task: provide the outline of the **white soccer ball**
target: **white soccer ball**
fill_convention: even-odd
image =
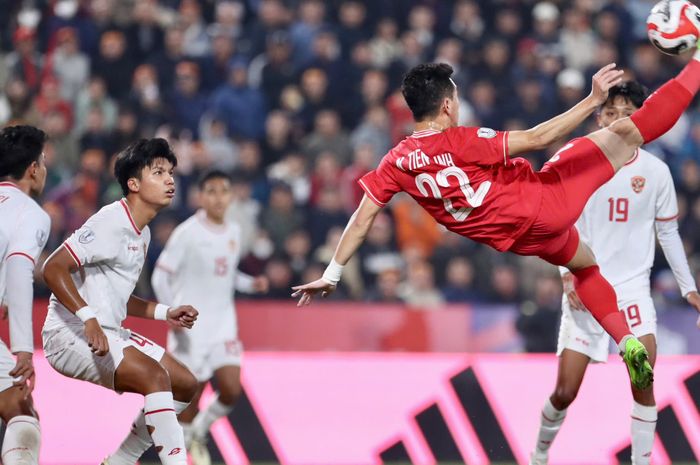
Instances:
[[[662,0],[653,7],[647,19],[647,28],[648,36],[652,44],[663,53],[671,55],[677,55],[695,48],[700,36],[700,9],[688,0]]]

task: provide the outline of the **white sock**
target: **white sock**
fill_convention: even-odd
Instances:
[[[218,396],[206,408],[206,409],[198,413],[192,423],[192,430],[193,438],[200,439],[205,439],[212,424],[218,419],[229,414],[232,411],[233,407],[220,402]]]
[[[143,408],[134,421],[132,425],[131,431],[114,454],[108,457],[109,465],[135,465],[139,459],[153,443],[151,436],[148,432],[146,425]],[[183,402],[175,400],[173,401],[175,413],[179,415],[189,404],[189,402]]]
[[[0,457],[2,461],[5,465],[38,465],[40,441],[41,437],[39,421],[35,418],[31,416],[18,416],[11,418],[7,425]]]
[[[618,347],[620,354],[624,354],[626,350],[626,344],[627,340],[631,338],[636,338],[632,335],[630,334],[625,336],[619,341]]]
[[[162,465],[187,465],[187,457],[182,429],[177,421],[172,394],[169,390],[146,395],[144,409],[145,422],[149,431]]]
[[[657,410],[656,406],[644,406],[634,401],[631,416],[631,432],[632,454],[631,460],[633,465],[649,465],[653,444],[657,418]]]
[[[541,456],[546,456],[550,447],[560,428],[565,418],[568,409],[560,410],[556,409],[552,404],[549,398],[546,401],[541,414],[541,423],[536,444],[535,453]]]

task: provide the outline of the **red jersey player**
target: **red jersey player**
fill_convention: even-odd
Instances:
[[[569,132],[606,99],[608,88],[618,83],[621,72],[613,70],[614,65],[605,66],[593,79],[603,88],[603,99],[590,96],[567,112],[530,130],[501,132],[486,128],[458,127],[459,103],[457,88],[451,78],[452,68],[445,64],[421,64],[409,71],[403,79],[402,92],[416,122],[415,131],[384,156],[378,167],[359,180],[366,194],[349,222],[338,245],[333,259],[321,279],[294,288],[293,297],[299,297],[299,305],[308,304],[316,292],[324,296],[335,289],[345,264],[362,243],[376,215],[395,193],[405,191],[446,228],[501,251],[538,256],[553,264],[567,267],[573,273],[577,293],[585,306],[617,343],[628,367],[632,384],[640,390],[650,385],[653,374],[646,349],[631,333],[623,314],[618,311],[615,290],[602,276],[590,249],[580,241],[574,224],[590,196],[633,156],[639,146],[662,135],[675,123],[700,87],[700,55],[699,51],[682,72],[663,86],[635,113],[585,137],[568,142],[540,171],[535,171],[526,160],[510,156],[542,148]]]

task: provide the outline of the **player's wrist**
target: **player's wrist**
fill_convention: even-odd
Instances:
[[[91,307],[86,305],[75,312],[75,315],[84,323],[92,319],[96,319],[97,317],[95,311]]]
[[[322,275],[321,279],[331,285],[336,286],[340,280],[344,266],[339,264],[333,258]]]
[[[170,310],[170,306],[160,303],[158,303],[155,308],[154,313],[154,320],[167,320],[168,311]]]

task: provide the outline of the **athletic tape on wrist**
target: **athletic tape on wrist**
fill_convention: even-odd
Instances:
[[[154,315],[154,319],[157,320],[167,320],[167,313],[170,308],[170,307],[164,304],[158,303],[155,308]]]
[[[333,285],[337,285],[341,277],[344,266],[339,264],[338,264],[333,258],[324,272],[322,278],[326,282]]]
[[[93,309],[88,306],[84,306],[75,312],[75,315],[84,323],[88,320],[93,319],[91,318],[96,318],[96,315]]]

